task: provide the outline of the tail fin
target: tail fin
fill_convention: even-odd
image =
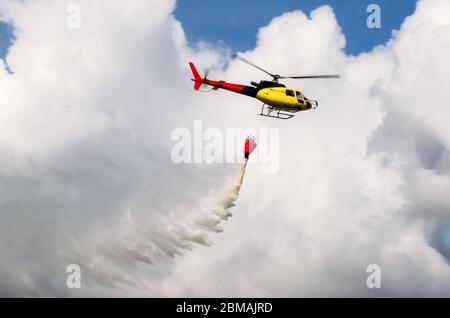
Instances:
[[[202,83],[202,79],[197,70],[195,66],[192,62],[189,62],[189,65],[191,69],[192,73],[194,77],[193,81],[195,82],[194,85],[194,89],[198,91]]]

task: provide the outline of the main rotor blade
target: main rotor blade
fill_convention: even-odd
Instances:
[[[234,57],[239,60],[256,68],[269,75],[274,78],[275,82],[276,81],[280,79],[310,79],[331,78],[340,78],[340,76],[336,74],[327,75],[323,75],[303,76],[282,76],[275,74],[273,74],[267,71],[237,54]]]
[[[275,80],[277,77],[277,76],[265,70],[253,63],[249,61],[237,54],[236,53],[235,58],[258,69],[274,78]]]
[[[332,74],[330,75],[321,75],[303,76],[281,76],[278,78],[283,79],[311,79],[328,78],[340,78],[340,76],[336,74]]]

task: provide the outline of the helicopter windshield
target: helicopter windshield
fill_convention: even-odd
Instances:
[[[296,94],[297,99],[300,104],[304,104],[304,100],[302,94],[298,91],[295,92]]]

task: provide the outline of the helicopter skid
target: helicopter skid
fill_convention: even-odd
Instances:
[[[287,109],[286,112],[281,109],[277,108],[264,104],[263,104],[260,115],[265,117],[269,117],[274,118],[286,120],[291,118],[296,116],[290,113],[294,113],[297,111],[292,111]]]

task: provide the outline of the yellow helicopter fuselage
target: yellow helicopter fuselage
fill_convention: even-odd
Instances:
[[[307,98],[298,90],[293,88],[279,87],[271,87],[267,88],[264,88],[258,91],[255,97],[262,102],[273,107],[283,109],[290,109],[299,111],[311,109],[311,104]]]

